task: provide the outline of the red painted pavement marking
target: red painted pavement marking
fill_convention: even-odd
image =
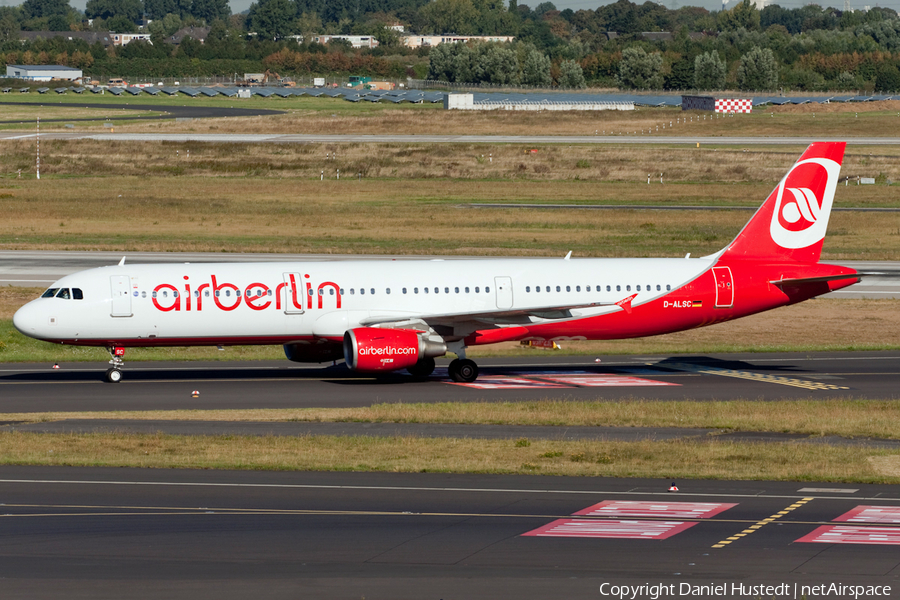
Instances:
[[[650,386],[677,386],[681,384],[652,380],[635,377],[624,376],[555,376],[553,377],[543,377],[543,379],[563,384],[582,387],[627,387]]]
[[[900,528],[863,526],[864,527],[838,525],[834,526],[830,525],[819,527],[809,534],[795,541],[798,542],[844,544],[894,545],[900,545]]]
[[[469,383],[447,381],[446,383],[477,389],[515,389],[538,388],[568,388],[569,386],[557,383],[520,378],[498,377],[484,377],[475,382]]]
[[[697,519],[708,518],[737,505],[733,503],[664,502],[626,501],[608,500],[594,505],[572,514],[576,516],[627,516],[680,518]]]
[[[604,520],[560,519],[532,531],[522,534],[522,536],[552,537],[599,538],[634,539],[646,539],[663,540],[687,529],[697,524],[692,522],[683,522]]]
[[[878,523],[900,523],[900,507],[892,506],[881,506],[861,505],[848,512],[832,520],[838,522],[855,522]]]

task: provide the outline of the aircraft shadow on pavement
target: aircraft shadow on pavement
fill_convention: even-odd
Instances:
[[[258,380],[315,379],[338,385],[355,386],[410,384],[448,380],[445,367],[441,366],[429,378],[415,377],[403,371],[376,374],[353,372],[342,363],[316,368],[287,366],[276,368],[268,367],[210,368],[205,367],[169,369],[165,363],[158,366],[142,366],[124,370],[126,382],[221,380]],[[620,366],[582,365],[553,365],[513,366],[491,365],[481,367],[481,377],[534,377],[576,374],[607,375],[632,375],[638,370],[658,370],[660,374],[684,371],[683,365],[756,372],[763,370],[751,363],[739,360],[725,360],[704,356],[670,357],[648,365]],[[103,367],[97,364],[97,368],[88,369],[80,368],[39,371],[35,370],[0,375],[0,382],[19,383],[41,383],[88,382],[103,379]],[[808,370],[791,365],[765,365],[764,372],[802,373]]]

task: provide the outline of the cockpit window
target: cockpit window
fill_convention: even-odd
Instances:
[[[41,297],[42,298],[51,298],[55,296],[59,289],[60,288],[50,288],[44,292]]]
[[[57,294],[56,295],[57,298],[66,299],[70,299],[70,292],[69,288],[61,288]]]
[[[78,300],[82,300],[83,298],[83,293],[81,289],[79,288],[72,288],[72,295],[73,299]]]

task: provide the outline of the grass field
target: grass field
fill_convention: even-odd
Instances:
[[[412,437],[334,437],[326,436],[270,437],[91,434],[79,435],[0,432],[0,464],[163,468],[485,473],[689,479],[746,479],[886,483],[900,483],[900,477],[884,468],[896,464],[897,453],[891,451],[806,444],[754,444],[723,442],[714,440],[662,442],[573,442],[514,440],[428,439]]]

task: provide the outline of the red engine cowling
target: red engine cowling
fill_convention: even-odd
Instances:
[[[416,364],[423,353],[423,344],[417,332],[410,330],[363,327],[345,331],[343,345],[345,361],[350,368],[359,371],[389,371],[407,368]]]

